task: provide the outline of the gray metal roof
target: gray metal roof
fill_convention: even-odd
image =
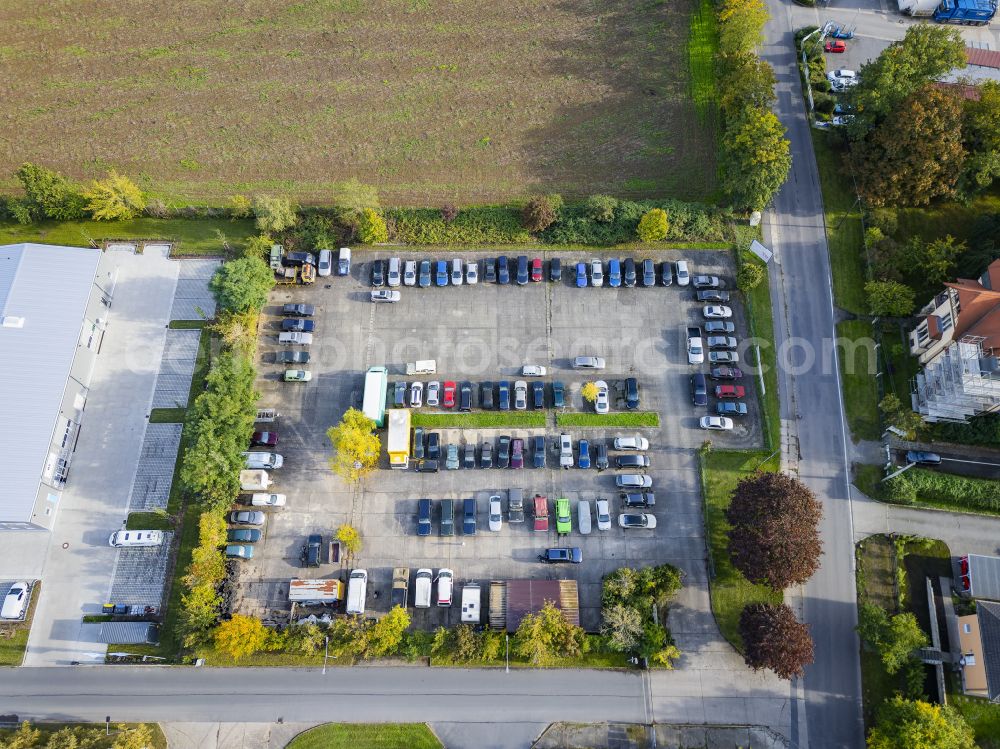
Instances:
[[[0,318],[15,317],[24,319],[23,327],[0,326],[0,444],[6,470],[0,497],[0,521],[24,522],[30,519],[68,376],[74,359],[101,254],[101,250],[25,243],[0,247]]]
[[[973,598],[1000,601],[1000,557],[968,554],[970,584],[969,595]]]
[[[156,644],[158,640],[158,628],[155,623],[145,622],[104,622],[101,627],[98,637],[99,642],[107,644]]]
[[[989,700],[996,701],[1000,696],[1000,604],[986,601],[977,601],[977,612],[987,683]]]

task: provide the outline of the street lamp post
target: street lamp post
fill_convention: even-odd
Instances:
[[[325,675],[327,668],[328,654],[329,636],[325,636],[325,644],[324,661],[323,665],[322,674]]]
[[[506,664],[505,668],[505,672],[509,674],[509,634],[505,634],[505,660]]]

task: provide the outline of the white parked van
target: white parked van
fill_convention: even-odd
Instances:
[[[389,259],[388,265],[387,284],[390,287],[396,287],[400,286],[402,279],[401,275],[402,267],[401,258],[394,257]]]
[[[364,614],[365,610],[368,576],[367,571],[363,569],[355,569],[350,574],[348,584],[346,613],[360,615]]]
[[[275,507],[282,507],[286,505],[286,495],[278,493],[252,493],[249,504],[252,506]]]
[[[283,456],[279,454],[275,453],[259,451],[245,452],[243,454],[245,460],[245,468],[250,470],[261,469],[280,469],[283,465]]]
[[[464,622],[477,624],[480,622],[481,610],[481,591],[479,583],[472,583],[464,585],[462,593],[462,604],[461,621]]]
[[[253,491],[266,490],[273,483],[266,470],[241,470],[239,475],[241,490],[246,491]]]
[[[422,360],[406,364],[406,375],[423,374],[432,374],[436,373],[436,360]]]
[[[437,607],[449,607],[452,605],[453,593],[453,571],[447,568],[443,568],[439,570],[437,578]]]
[[[159,530],[121,530],[112,534],[109,538],[109,546],[114,547],[153,547],[162,545],[164,538],[163,532]]]
[[[425,568],[417,569],[415,580],[414,603],[415,608],[428,608],[431,606],[433,573],[431,569]]]
[[[339,249],[337,274],[340,276],[344,276],[349,275],[351,263],[351,249],[345,247]]]
[[[24,617],[30,598],[30,585],[25,581],[18,581],[13,584],[4,598],[0,612],[0,619],[9,620],[19,620]]]

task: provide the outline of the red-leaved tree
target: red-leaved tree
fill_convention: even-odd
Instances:
[[[807,626],[797,621],[793,612],[787,605],[751,604],[743,609],[739,623],[739,630],[745,646],[745,662],[756,671],[767,667],[784,679],[802,675],[806,666],[814,661],[814,645]]]

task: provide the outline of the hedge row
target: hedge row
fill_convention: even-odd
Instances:
[[[883,499],[908,505],[917,502],[952,505],[974,510],[1000,511],[1000,481],[959,476],[920,468],[913,468],[883,483]]]

